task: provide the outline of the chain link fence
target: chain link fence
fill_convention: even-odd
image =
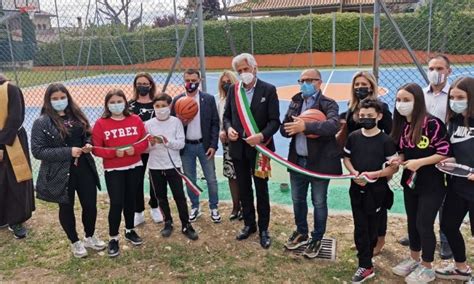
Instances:
[[[198,37],[195,12],[196,5],[185,0],[79,0],[75,1],[51,0],[1,0],[0,5],[0,72],[23,89],[26,103],[25,128],[30,131],[34,120],[38,117],[47,85],[53,82],[63,82],[92,123],[102,114],[103,97],[111,88],[121,88],[131,99],[133,92],[133,80],[136,73],[146,71],[151,73],[156,83],[158,91],[164,91],[173,96],[184,91],[182,73],[187,68],[201,68],[198,56]],[[33,160],[33,167],[36,173],[40,162]],[[182,44],[182,56],[176,56]]]
[[[239,0],[204,0],[204,38],[200,39],[196,16],[196,0],[0,0],[0,71],[23,89],[27,105],[25,127],[29,130],[39,114],[45,88],[50,82],[64,82],[93,123],[101,114],[103,96],[112,88],[122,88],[131,98],[133,77],[139,71],[149,71],[157,82],[159,91],[165,89],[171,96],[182,92],[182,71],[187,68],[202,68],[204,61],[200,53],[200,43],[205,42],[206,64],[209,69],[230,69],[231,56],[245,51],[260,56],[259,64],[265,67],[287,69],[323,66],[335,71],[333,82],[348,84],[353,73],[346,72],[345,77],[337,78],[339,67],[374,69],[380,84],[386,91],[382,99],[393,109],[396,90],[406,82],[416,82],[423,86],[427,85],[425,70],[428,57],[441,52],[451,58],[453,71],[450,80],[462,75],[474,76],[474,38],[472,34],[474,23],[473,0],[426,0],[342,1],[346,6],[335,4],[336,9],[321,7],[280,8],[265,14],[250,8],[239,9]],[[374,43],[379,38],[379,59],[374,61]],[[380,24],[374,40],[374,21],[380,16]],[[380,2],[380,12],[374,14],[374,2]],[[212,73],[213,82],[219,77]],[[35,170],[39,166],[35,160]]]

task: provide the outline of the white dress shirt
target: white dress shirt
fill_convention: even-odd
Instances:
[[[200,118],[200,92],[198,92],[195,96],[191,97],[197,102],[198,106],[198,111],[195,117],[191,120],[187,126],[186,135],[186,139],[191,140],[197,140],[202,139],[201,123]]]
[[[445,122],[447,112],[448,102],[448,93],[451,85],[447,82],[441,92],[435,94],[432,90],[431,86],[428,86],[423,89],[426,107],[428,112],[434,116]]]

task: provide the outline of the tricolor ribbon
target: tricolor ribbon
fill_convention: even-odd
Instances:
[[[185,175],[175,164],[173,160],[169,151],[169,149],[163,142],[163,145],[167,151],[168,156],[173,166],[175,171],[177,172],[188,187],[195,195],[199,196],[203,190],[197,185],[192,182],[190,178]],[[161,135],[156,135],[158,136],[152,136],[149,138],[158,138],[162,140],[163,141],[165,141],[165,137]]]
[[[280,156],[263,145],[256,145],[255,147],[258,152],[292,171],[314,178],[327,179],[347,179],[362,178],[371,183],[375,182],[378,179],[374,179],[366,175],[362,175],[358,176],[351,174],[334,175],[314,172],[292,163]],[[238,114],[242,125],[247,136],[250,136],[259,133],[258,127],[251,111],[244,87],[242,81],[235,85],[235,101]]]

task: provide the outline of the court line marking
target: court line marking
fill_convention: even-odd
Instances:
[[[327,88],[330,83],[331,80],[334,73],[334,70],[332,70],[328,79],[326,83],[325,82],[325,86],[323,90],[323,94],[325,93]]]

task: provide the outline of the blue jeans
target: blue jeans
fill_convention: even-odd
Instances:
[[[304,235],[308,234],[308,230],[307,215],[308,211],[307,194],[309,186],[311,186],[311,197],[314,210],[313,212],[314,216],[314,230],[311,234],[313,239],[317,240],[321,240],[326,230],[326,226],[328,213],[327,200],[327,191],[329,183],[329,180],[325,180],[313,178],[296,173],[290,171],[290,178],[293,206],[296,226],[299,233]],[[297,164],[302,167],[306,168],[306,158],[302,157],[298,157]]]
[[[190,178],[193,183],[196,183],[197,176],[196,169],[196,158],[198,158],[204,174],[207,183],[209,198],[209,205],[210,209],[218,209],[218,188],[216,175],[214,158],[208,160],[206,153],[202,143],[198,144],[191,144],[187,143],[185,147],[182,155],[181,155],[184,173]],[[192,209],[199,208],[199,196],[195,195],[187,186],[187,192],[192,204]]]

